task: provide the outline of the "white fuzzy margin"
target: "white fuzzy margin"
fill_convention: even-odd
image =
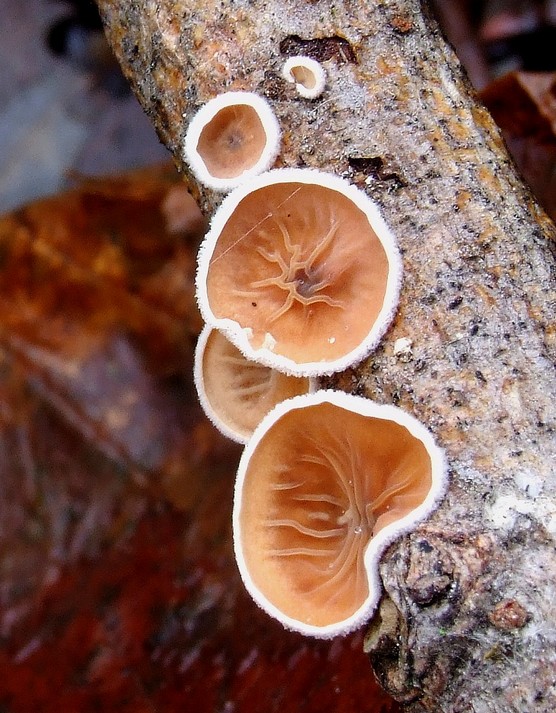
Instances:
[[[326,74],[322,65],[316,60],[306,56],[299,55],[290,57],[284,64],[282,70],[282,75],[284,79],[290,83],[294,83],[296,90],[300,96],[309,99],[314,99],[319,97],[322,93],[325,87],[326,81]],[[301,83],[297,82],[292,72],[296,67],[303,67],[310,71],[314,76],[315,84],[314,88],[308,88]]]
[[[380,598],[382,587],[379,572],[380,557],[387,546],[402,535],[411,531],[436,508],[446,491],[448,476],[448,469],[444,451],[438,446],[429,430],[414,417],[399,408],[389,405],[381,405],[365,398],[334,390],[321,390],[310,394],[293,397],[277,405],[258,425],[242,454],[235,483],[233,512],[233,537],[236,560],[244,585],[258,606],[280,622],[286,628],[313,637],[327,639],[339,635],[345,635],[358,628],[371,618]],[[267,599],[253,582],[244,557],[240,531],[240,519],[243,506],[242,491],[250,458],[265,435],[289,411],[329,402],[338,407],[370,417],[392,421],[404,427],[425,446],[431,459],[432,471],[432,482],[430,490],[423,503],[397,522],[386,526],[370,542],[364,554],[364,560],[369,586],[369,595],[359,609],[346,619],[326,626],[308,625],[286,615]],[[292,451],[296,447],[292,440]]]
[[[245,446],[251,435],[245,435],[234,429],[227,423],[223,420],[214,408],[206,392],[204,382],[203,362],[206,345],[211,334],[214,330],[209,325],[205,324],[198,338],[194,355],[194,367],[193,372],[194,378],[194,382],[200,404],[206,416],[215,427],[219,431],[228,438]],[[308,393],[314,393],[318,388],[317,379],[309,378]]]
[[[233,428],[224,421],[220,417],[207,396],[204,383],[203,362],[206,346],[209,338],[213,330],[209,325],[205,325],[198,338],[194,358],[194,381],[199,401],[204,412],[207,417],[211,422],[223,435],[236,442],[241,444],[245,444],[249,438]]]
[[[250,180],[237,188],[225,198],[213,216],[209,230],[199,250],[196,280],[196,290],[198,305],[205,322],[218,329],[249,359],[291,375],[300,376],[315,376],[328,375],[345,369],[362,360],[376,347],[395,316],[398,303],[402,274],[402,263],[396,240],[381,215],[377,206],[364,192],[338,176],[313,169],[285,168],[272,170]],[[318,185],[339,192],[353,202],[364,214],[384,247],[389,265],[389,273],[383,305],[376,320],[368,334],[357,347],[340,358],[330,361],[309,362],[297,363],[291,359],[275,353],[266,346],[254,350],[249,341],[249,329],[228,318],[217,318],[211,310],[207,290],[207,277],[210,264],[220,233],[242,199],[253,191],[271,185],[289,182],[295,182]]]
[[[208,187],[221,192],[226,192],[239,185],[250,177],[255,176],[269,169],[277,157],[280,147],[281,132],[278,121],[269,103],[261,96],[252,92],[240,91],[230,91],[217,96],[203,105],[191,120],[185,136],[183,155],[198,180]],[[266,142],[260,157],[254,165],[239,176],[232,178],[218,178],[211,174],[197,148],[201,132],[220,110],[235,104],[251,106],[257,113],[263,126],[266,136]]]

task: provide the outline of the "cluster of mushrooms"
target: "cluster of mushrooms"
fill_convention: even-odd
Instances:
[[[340,177],[312,169],[291,168],[271,169],[280,150],[280,126],[267,100],[251,92],[227,92],[206,103],[195,116],[186,133],[185,156],[199,181],[227,194],[216,212],[199,251],[196,289],[199,307],[206,324],[199,338],[195,360],[195,382],[205,413],[225,435],[245,445],[236,480],[233,515],[234,546],[240,573],[248,591],[260,606],[290,629],[323,638],[352,631],[370,617],[380,595],[378,560],[385,546],[429,514],[443,493],[446,476],[445,456],[425,427],[403,410],[338,391],[317,389],[317,377],[340,371],[364,358],[377,345],[395,315],[401,283],[401,260],[395,240],[369,196]],[[308,57],[293,57],[284,65],[283,78],[294,83],[300,96],[312,100],[324,90],[324,67]]]

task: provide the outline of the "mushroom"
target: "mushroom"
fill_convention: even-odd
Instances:
[[[222,433],[231,439],[240,443],[246,443],[256,426],[269,411],[279,402],[293,396],[307,392],[310,388],[309,379],[289,376],[272,369],[248,360],[219,332],[205,325],[199,337],[195,354],[194,378],[200,402],[207,416]]]
[[[295,83],[295,87],[299,95],[308,99],[314,99],[320,96],[325,88],[326,78],[325,70],[319,62],[309,57],[300,55],[291,57],[283,64],[282,74],[285,80],[291,83]]]
[[[446,487],[446,465],[444,455],[428,430],[413,417],[398,408],[337,391],[324,390],[292,398],[276,406],[256,428],[242,455],[236,480],[233,515],[234,547],[241,577],[256,603],[288,628],[323,639],[351,631],[369,619],[380,597],[379,559],[387,544],[411,529],[435,508]]]
[[[269,104],[262,96],[249,92],[234,91],[219,95],[203,106],[192,119],[185,137],[185,158],[199,181],[209,187],[219,191],[228,191],[249,177],[254,176],[270,168],[278,153],[280,141],[280,129],[276,118]]]
[[[401,261],[395,240],[375,205],[363,192],[337,176],[315,170],[290,168],[270,171],[235,189],[222,203],[213,218],[210,229],[199,251],[197,278],[197,298],[202,315],[207,323],[223,332],[247,358],[294,375],[316,376],[342,370],[365,357],[378,343],[395,314],[401,279]]]

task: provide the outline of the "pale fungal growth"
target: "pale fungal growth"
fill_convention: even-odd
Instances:
[[[198,340],[195,356],[194,378],[200,402],[207,416],[224,435],[239,443],[246,443],[255,428],[265,415],[279,402],[310,390],[309,379],[289,376],[267,367],[248,360],[219,332],[205,325]]]
[[[295,83],[296,89],[300,96],[309,99],[313,99],[319,97],[325,88],[326,78],[325,70],[319,62],[307,56],[292,56],[285,62],[282,70],[282,74],[285,80],[291,83]]]
[[[278,122],[268,102],[262,97],[254,93],[237,91],[221,94],[204,105],[194,117],[189,126],[185,140],[185,158],[199,181],[211,188],[221,191],[228,191],[249,177],[254,176],[270,168],[278,154],[280,141],[280,130]]]
[[[386,546],[426,517],[433,510],[444,492],[447,472],[443,451],[436,445],[430,432],[413,417],[393,406],[379,405],[366,399],[335,391],[318,391],[313,394],[295,397],[278,405],[257,427],[241,458],[235,488],[233,519],[235,553],[242,578],[255,602],[286,627],[308,635],[327,638],[353,630],[370,618],[380,597],[379,559]]]
[[[376,346],[394,316],[400,288],[401,262],[395,241],[375,205],[363,192],[337,176],[309,169],[277,169],[251,180],[231,193],[216,212],[199,254],[197,277],[197,295],[200,309],[206,322],[224,333],[247,358],[294,375],[316,376],[342,370],[363,358]]]

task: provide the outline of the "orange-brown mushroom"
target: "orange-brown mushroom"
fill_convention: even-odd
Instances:
[[[256,429],[243,454],[237,476],[233,519],[236,556],[243,581],[257,603],[287,627],[322,638],[351,631],[369,618],[380,596],[379,559],[384,547],[430,513],[443,493],[446,479],[445,459],[428,430],[412,417],[396,407],[379,405],[366,399],[335,391],[318,391],[312,394],[295,397],[278,405]]]
[[[199,254],[197,293],[200,308],[206,323],[224,332],[246,357],[287,373],[312,376],[341,370],[361,359],[378,343],[393,317],[397,305],[401,276],[401,263],[395,240],[380,215],[376,206],[364,193],[337,176],[309,169],[278,169],[253,179],[230,194],[217,211]]]
[[[224,435],[240,443],[246,443],[260,421],[277,403],[293,396],[308,392],[310,387],[308,378],[289,376],[255,362],[247,360],[222,334],[206,325],[200,335],[195,355],[194,377],[199,399],[206,414],[212,422]]]
[[[249,177],[256,175],[270,168],[278,153],[280,140],[280,129],[276,118],[267,101],[259,95],[249,92],[227,92],[216,97],[203,106],[194,117],[188,128],[185,141],[185,157],[199,181],[216,190],[226,191],[238,185]]]

